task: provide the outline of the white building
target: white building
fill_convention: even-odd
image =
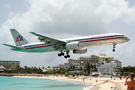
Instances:
[[[104,64],[103,64],[99,67],[98,68],[98,72],[104,74],[104,73],[108,74],[112,74],[115,75],[119,74],[119,70],[121,67],[121,62],[117,60],[111,60],[109,61],[105,61]]]
[[[61,69],[65,69],[65,65],[64,64],[60,64],[56,66],[53,66],[52,69],[55,70],[59,70],[61,67]]]
[[[0,73],[3,73],[5,68],[3,67],[5,66],[0,66]]]
[[[82,68],[83,69],[85,65],[85,63],[65,63],[65,69],[67,69],[71,66],[75,66],[75,69],[79,69]]]
[[[101,66],[103,62],[107,62],[110,63],[110,61],[114,61],[114,57],[111,55],[102,54],[96,55],[92,54],[94,55],[92,55],[88,57],[80,57],[77,59],[71,59],[73,58],[68,59],[68,63],[62,64],[60,64],[51,68],[53,68],[53,70],[59,70],[60,68],[63,69],[67,69],[71,66],[75,66],[75,69],[80,69],[80,68],[84,69],[84,67],[87,63],[87,62],[92,65],[96,65],[96,69],[97,68]],[[108,73],[110,69],[108,68],[100,68],[100,72],[101,71]],[[115,66],[114,64],[113,68]]]
[[[55,70],[59,70],[60,68],[63,69],[67,69],[71,66],[75,66],[75,70],[76,69],[84,68],[85,64],[86,63],[66,63],[64,64],[60,64],[56,66],[53,66],[52,69]]]
[[[7,70],[17,70],[18,67],[20,67],[20,61],[12,61],[0,60],[0,66],[4,66]]]

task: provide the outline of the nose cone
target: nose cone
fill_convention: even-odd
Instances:
[[[130,40],[128,37],[124,39],[127,41],[131,41]]]

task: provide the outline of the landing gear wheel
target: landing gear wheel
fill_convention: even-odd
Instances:
[[[113,52],[115,52],[115,49],[113,49]]]
[[[117,47],[114,46],[118,44],[114,43],[113,44],[113,50],[111,51],[115,52],[115,48]]]
[[[67,55],[68,58],[70,58],[70,55]]]
[[[64,53],[61,53],[62,56],[64,56]]]
[[[58,53],[59,58],[61,55],[61,53]]]
[[[64,58],[67,58],[67,56],[64,56]]]

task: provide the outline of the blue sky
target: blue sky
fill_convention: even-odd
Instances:
[[[96,34],[107,33],[121,33],[129,37],[130,38],[130,42],[125,43],[117,45],[116,47],[116,51],[114,54],[112,51],[112,45],[104,46],[92,47],[88,48],[88,52],[87,54],[77,55],[73,55],[71,51],[71,58],[77,59],[81,56],[90,56],[91,54],[95,54],[97,55],[101,53],[105,53],[108,55],[113,55],[115,59],[117,59],[121,61],[123,66],[127,66],[129,65],[134,66],[134,62],[135,56],[134,54],[135,44],[134,36],[135,32],[135,0],[99,0],[101,1],[95,0],[85,0],[87,1],[79,0],[67,0],[69,1],[63,0],[56,0],[58,1],[52,0],[11,0],[13,1],[5,0],[1,0],[0,3],[0,10],[1,14],[0,21],[0,31],[3,33],[0,33],[1,41],[0,39],[1,44],[4,43],[15,45],[9,30],[11,28],[15,28],[30,42],[39,42],[37,38],[29,33],[33,31],[61,39],[62,38],[70,38],[79,36],[83,36]],[[62,57],[61,58],[57,56],[58,52],[41,53],[37,54],[32,54],[20,52],[11,51],[10,48],[1,45],[0,50],[2,51],[0,52],[1,56],[0,59],[7,60],[18,60],[21,62],[21,66],[27,65],[28,66],[47,67],[48,65],[53,66],[57,65],[58,64],[62,64],[67,62],[67,60]]]

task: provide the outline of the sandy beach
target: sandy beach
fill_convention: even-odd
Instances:
[[[44,76],[39,76],[41,77],[33,76],[12,76],[14,77],[18,77],[33,78],[46,79],[50,79],[63,80],[72,81],[85,82],[87,82],[90,86],[94,86],[88,90],[127,90],[127,86],[124,85],[125,79],[123,78],[120,80],[119,78],[115,78],[115,81],[114,78],[110,79],[112,78],[107,78],[95,77],[91,77],[91,81],[89,77],[86,77],[84,80],[84,81],[83,80],[83,77],[70,78],[66,77],[56,76],[48,76],[50,77]],[[97,83],[96,81],[97,79]],[[118,89],[115,89],[116,88]]]

